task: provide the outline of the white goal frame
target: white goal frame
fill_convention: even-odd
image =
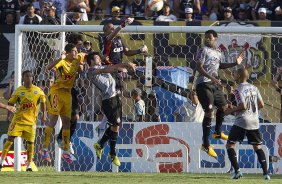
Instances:
[[[282,29],[279,27],[233,27],[237,29],[230,29],[230,27],[225,27],[195,26],[128,26],[121,31],[128,33],[135,33],[145,33],[143,32],[157,33],[203,33],[208,30],[212,29],[220,33],[234,33],[257,34],[282,34]],[[101,25],[16,25],[15,30],[15,69],[14,67],[15,75],[15,89],[21,85],[22,62],[23,44],[22,46],[23,36],[23,32],[26,31],[52,32],[103,32],[103,26]],[[14,145],[14,171],[21,171],[21,138],[16,138]],[[60,161],[55,161],[55,166],[57,171],[60,171]],[[63,48],[65,38],[61,37],[62,45],[61,48]],[[56,159],[60,159],[60,156],[56,155]],[[56,150],[60,148],[57,147]]]

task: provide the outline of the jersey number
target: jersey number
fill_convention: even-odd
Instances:
[[[255,98],[251,93],[251,95],[246,97],[245,99],[247,107],[247,111],[251,111],[255,113],[257,110],[256,109]]]
[[[57,109],[58,105],[58,95],[56,94],[54,94],[52,101],[52,107],[55,109]]]

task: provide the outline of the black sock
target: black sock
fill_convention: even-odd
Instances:
[[[74,133],[76,129],[77,121],[72,121],[71,119],[70,124],[70,136],[71,138]]]
[[[116,144],[117,140],[118,132],[115,132],[111,131],[110,144],[110,154],[111,156],[115,156],[116,154],[116,149],[115,151],[116,147]]]
[[[228,148],[227,150],[228,156],[232,166],[234,169],[236,173],[237,173],[239,169],[239,165],[237,161],[237,156],[235,150],[232,148]]]
[[[203,133],[203,144],[205,148],[208,148],[210,144],[209,142],[209,138],[211,126],[211,121],[212,119],[208,117],[204,117],[202,125]]]
[[[267,164],[265,154],[263,150],[262,149],[258,149],[256,152],[256,153],[258,157],[258,159],[261,165],[263,172],[264,176],[266,174],[268,174],[267,169]]]
[[[224,112],[220,110],[217,110],[216,115],[216,120],[215,133],[220,134],[221,133],[221,129],[222,123],[224,120]]]
[[[109,140],[111,132],[112,132],[110,128],[110,126],[109,126],[104,133],[102,137],[99,141],[98,143],[100,144],[101,148],[103,148],[105,143]]]

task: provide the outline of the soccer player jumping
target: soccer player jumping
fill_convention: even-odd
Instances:
[[[65,52],[67,53],[61,55],[61,60],[56,60],[50,63],[47,67],[48,70],[56,69],[56,78],[54,84],[51,86],[47,102],[48,112],[50,115],[50,119],[47,123],[45,131],[45,139],[43,145],[43,147],[40,152],[43,159],[50,162],[51,160],[48,151],[48,147],[50,140],[51,134],[57,122],[59,116],[61,117],[63,130],[62,129],[63,152],[62,157],[67,163],[72,163],[72,159],[71,154],[69,150],[70,140],[70,126],[72,101],[71,90],[73,86],[77,72],[78,70],[83,70],[84,54],[80,53],[78,55],[78,50],[74,44],[67,44],[65,47]]]
[[[267,164],[265,154],[261,148],[262,140],[261,134],[259,130],[259,109],[264,107],[264,103],[262,99],[261,95],[258,89],[253,85],[248,83],[249,74],[247,70],[243,67],[237,70],[234,77],[236,81],[239,85],[235,91],[235,95],[237,106],[233,106],[233,108],[230,108],[225,111],[226,116],[227,115],[232,113],[236,113],[235,121],[230,131],[228,140],[226,146],[227,151],[229,159],[235,171],[234,176],[233,174],[232,179],[238,179],[242,177],[237,160],[237,156],[234,149],[236,142],[242,142],[246,136],[249,144],[253,145],[253,149],[254,149],[257,155],[263,171],[264,179],[266,180],[270,180],[270,177],[267,172]]]
[[[103,151],[104,144],[109,140],[110,146],[110,151],[109,156],[112,160],[115,165],[120,166],[120,162],[116,154],[115,148],[118,134],[119,128],[122,122],[122,111],[121,100],[119,96],[118,97],[118,92],[116,88],[116,81],[111,74],[117,72],[121,71],[122,72],[127,72],[126,68],[135,70],[135,64],[131,63],[121,63],[111,66],[101,66],[101,59],[98,53],[93,52],[88,55],[86,60],[90,67],[88,71],[88,77],[91,82],[101,91],[102,95],[102,109],[104,113],[108,120],[109,127],[105,131],[102,137],[94,146],[98,158],[101,159]]]
[[[213,117],[213,110],[215,105],[217,107],[215,133],[211,136],[216,139],[220,138],[226,140],[228,139],[228,136],[221,132],[221,126],[224,119],[224,111],[228,108],[227,103],[222,90],[221,89],[222,85],[218,77],[218,70],[232,67],[242,63],[243,58],[244,60],[243,52],[239,55],[235,62],[231,63],[229,61],[227,64],[224,53],[217,49],[216,45],[218,36],[214,30],[209,30],[205,32],[205,47],[200,49],[197,54],[196,60],[197,64],[197,71],[200,73],[196,81],[196,91],[200,102],[205,112],[205,114],[202,125],[203,131],[203,139],[202,150],[212,157],[217,157],[217,155],[213,148],[210,145],[209,138],[211,126],[211,122]]]

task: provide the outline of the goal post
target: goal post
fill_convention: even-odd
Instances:
[[[219,35],[219,45],[231,60],[242,50],[245,43],[250,44],[246,52],[247,57],[244,62],[250,72],[251,76],[250,80],[259,86],[265,102],[270,105],[261,113],[272,122],[278,122],[278,110],[273,111],[273,107],[278,106],[277,93],[274,97],[275,90],[271,89],[271,80],[273,76],[271,72],[273,58],[266,53],[271,51],[272,46],[271,38],[276,37],[281,38],[282,32],[281,28],[277,27],[247,27],[217,26],[213,27],[205,26],[128,26],[119,33],[124,36],[126,45],[133,49],[138,49],[140,45],[146,44],[150,44],[148,59],[141,55],[133,58],[137,60],[148,60],[149,66],[145,65],[137,67],[138,72],[145,77],[145,86],[149,92],[154,92],[157,105],[159,110],[158,114],[165,125],[184,134],[183,128],[191,128],[190,125],[180,124],[182,129],[168,123],[173,121],[173,114],[176,108],[180,106],[182,102],[187,100],[187,95],[191,89],[187,83],[191,84],[190,78],[194,71],[193,62],[195,63],[195,50],[203,45],[204,32],[211,29],[217,31]],[[44,72],[44,68],[46,62],[50,62],[60,54],[65,43],[65,39],[62,33],[57,36],[57,33],[69,32],[75,32],[86,33],[84,37],[91,40],[95,45],[95,49],[100,49],[100,38],[97,36],[103,32],[103,25],[16,25],[15,40],[15,87],[21,86],[21,74],[24,68],[34,70],[40,66],[40,74]],[[95,113],[101,108],[92,107],[91,103],[96,105],[98,100],[96,97],[97,90],[90,89],[89,92],[87,88],[82,101],[83,109],[83,114],[81,122],[86,122],[84,126],[90,126],[96,129],[98,124],[89,125],[89,123],[100,119],[93,118]],[[21,139],[17,138],[14,145],[15,155],[14,171],[20,171],[21,161]],[[202,167],[209,166],[206,170],[189,165],[192,170],[198,172],[213,172],[213,164],[219,166],[224,164],[215,164],[213,160],[209,162],[197,163]],[[147,152],[151,145],[142,146],[131,145],[136,151],[135,156],[151,163],[151,157],[146,157],[137,151],[141,146]],[[65,164],[60,162],[60,153],[57,146],[54,154],[56,159],[54,164],[57,171],[61,171],[61,166]],[[198,152],[197,145],[193,145],[196,150],[191,150],[187,155],[187,159],[196,156],[195,160],[200,162],[202,155]],[[126,113],[125,119],[135,113],[130,109],[132,102],[127,99],[123,109]],[[135,88],[136,84],[131,81],[135,76],[128,76],[124,74],[123,79],[129,81],[124,88],[129,89]],[[227,83],[232,79],[230,71],[225,70],[220,73],[221,78]],[[154,73],[152,70],[155,57],[160,57],[159,62],[165,64],[156,66],[157,76],[149,77]],[[129,123],[125,123],[127,127],[147,128],[140,122]],[[133,164],[131,171],[142,171],[142,166],[137,166]],[[141,34],[145,35],[145,40],[138,37],[135,41],[132,34]],[[77,141],[80,144],[86,145],[87,138]],[[186,38],[189,33],[197,34],[195,38]],[[160,125],[157,126],[148,121],[148,127],[163,127]],[[175,70],[179,72],[178,77],[173,78]],[[64,170],[76,169],[81,167],[73,166]],[[91,157],[93,149],[89,151],[86,156]],[[99,162],[95,168],[91,167],[94,170],[99,170]],[[135,144],[142,144],[138,140],[134,140]],[[42,145],[35,145],[36,149],[40,149]],[[37,135],[42,141],[44,135]],[[179,160],[183,163],[188,163],[188,160]],[[169,170],[164,163],[163,170]],[[137,159],[133,159],[135,164],[140,161]],[[121,140],[121,143],[127,145],[126,141]],[[163,150],[165,146],[161,145],[159,149]],[[160,162],[163,158],[154,158]],[[85,81],[86,85],[90,86],[89,81]],[[93,159],[92,161],[96,163],[98,159]],[[182,170],[188,171],[188,166]],[[219,169],[218,172],[223,172],[224,169]],[[126,58],[125,62],[133,59]],[[179,158],[172,158],[173,162]],[[132,135],[136,134],[141,135],[133,131]],[[176,45],[181,42],[183,46]],[[174,145],[169,148],[176,149]],[[78,150],[81,145],[76,145]],[[156,153],[158,148],[153,148]],[[172,40],[161,41],[170,38]],[[171,100],[172,96],[177,100]],[[173,135],[178,136],[177,131]],[[198,42],[194,41],[197,39],[201,40]],[[162,59],[167,60],[166,64]],[[177,143],[182,144],[183,140]],[[33,49],[38,53],[33,53]],[[186,129],[188,131],[196,129]],[[129,158],[123,160],[133,160]],[[159,167],[155,170],[160,171]],[[90,118],[84,118],[89,115]],[[94,131],[90,134],[96,134]],[[118,146],[123,149],[124,146]],[[229,131],[228,127],[225,131]],[[186,152],[187,150],[180,148]],[[181,75],[184,73],[188,75]],[[189,79],[182,76],[189,77]]]

